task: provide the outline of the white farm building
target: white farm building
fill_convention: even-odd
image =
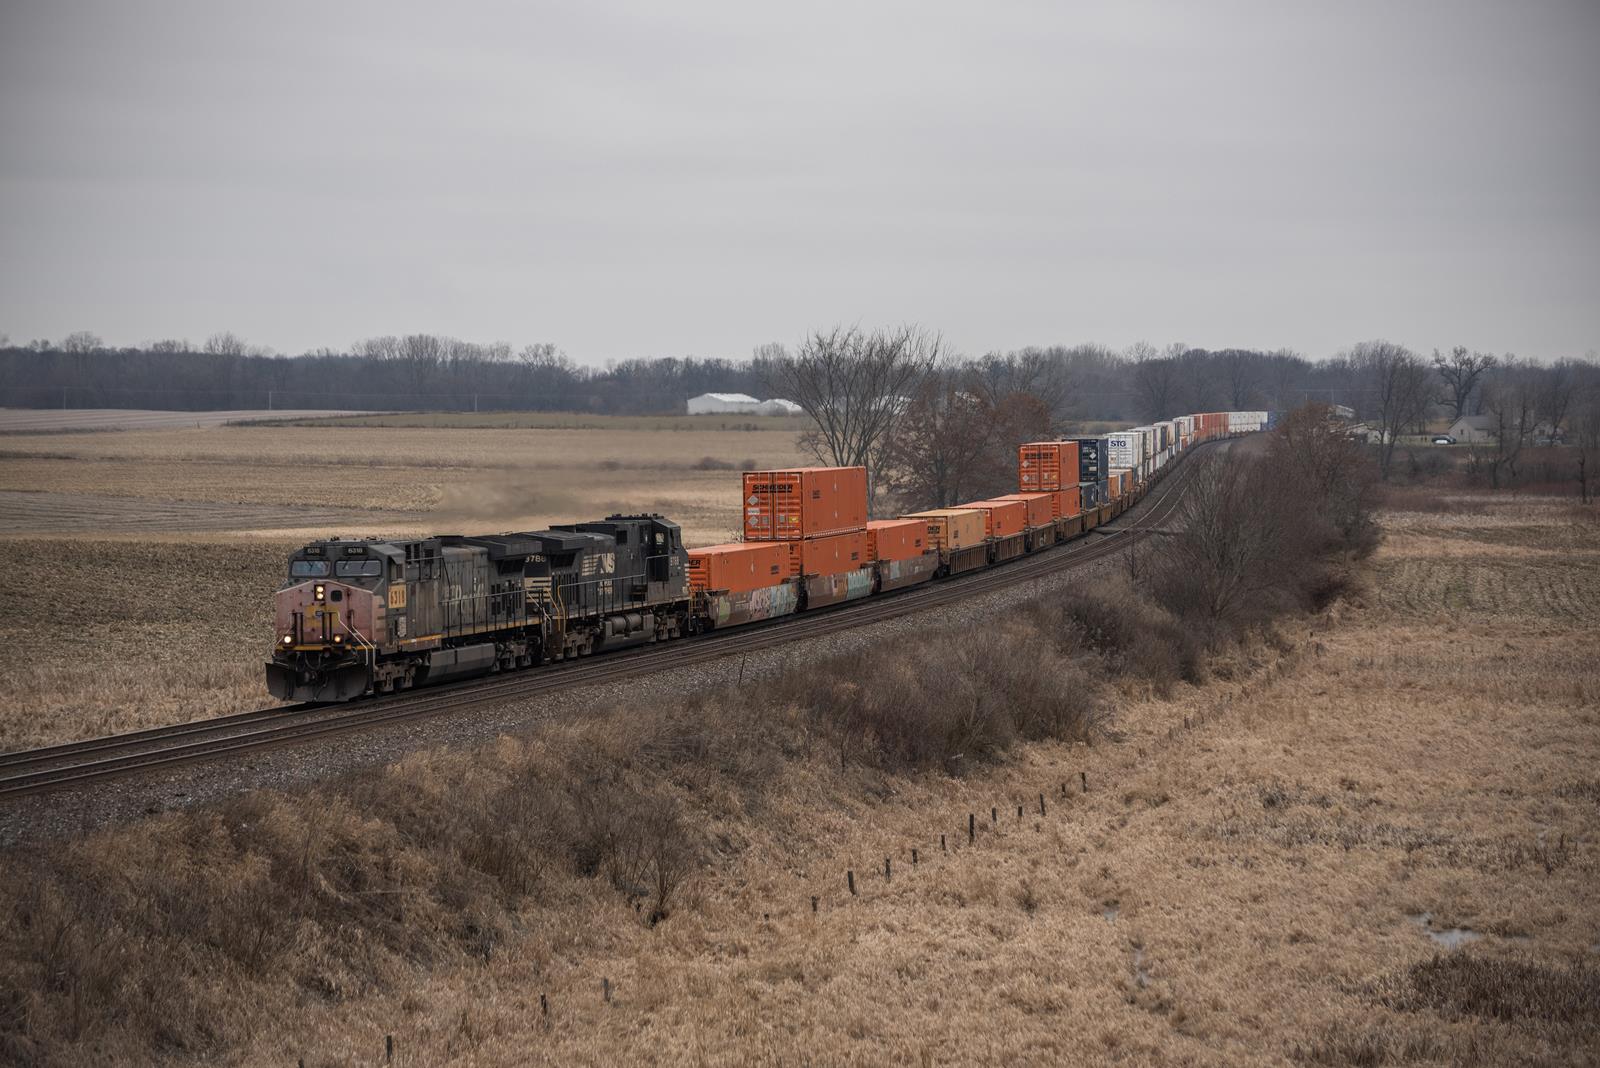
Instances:
[[[763,401],[742,393],[707,393],[688,399],[687,404],[688,414],[727,414],[784,415],[797,414],[801,411],[800,406],[788,400],[778,399]]]

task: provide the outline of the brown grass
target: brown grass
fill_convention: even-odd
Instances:
[[[3,542],[8,566],[0,570],[0,601],[19,608],[0,617],[0,638],[8,652],[6,670],[0,674],[0,751],[264,706],[273,702],[265,693],[261,666],[270,644],[272,599],[293,542],[238,540],[222,545],[207,542],[15,539]]]
[[[359,426],[220,427],[207,429],[29,436],[23,446],[0,450],[0,490],[40,490],[136,498],[352,509],[351,529],[370,530],[374,524],[360,510],[430,513],[414,532],[431,533],[450,525],[500,530],[587,518],[615,511],[658,511],[681,521],[692,544],[719,542],[740,528],[740,489],[735,466],[782,467],[804,461],[796,450],[796,432],[788,423],[731,423],[684,419],[682,430],[662,430],[659,419],[637,428],[636,421],[525,429]]]
[[[1600,536],[1572,548],[1480,544],[1479,517],[1433,518],[1419,550],[1398,519],[1356,598],[1268,641],[1211,655],[1201,685],[1107,674],[1118,645],[1093,652],[1046,629],[1020,627],[988,646],[966,633],[943,639],[931,659],[854,660],[774,688],[658,712],[634,709],[468,754],[426,756],[300,797],[253,797],[219,812],[169,816],[53,852],[8,857],[0,1021],[12,1060],[56,1063],[218,1059],[316,1065],[377,1060],[390,1033],[403,1063],[880,1062],[1585,1063],[1600,1042],[1593,1006],[1597,939],[1594,741],[1600,718],[1591,605],[1600,594]],[[1006,686],[1014,657],[1065,673],[1053,689],[991,706],[992,730],[906,734],[913,709],[938,697],[936,724],[975,704],[959,678]],[[1036,701],[1093,715],[1114,703],[1110,728],[1085,739],[1022,741]],[[1417,563],[1433,554],[1483,589],[1517,589],[1518,606],[1453,595]],[[1435,945],[1428,932],[1460,925],[1482,936],[1464,949]],[[685,857],[696,864],[658,908],[652,873],[682,871]],[[954,759],[969,737],[999,739],[983,760]],[[1022,618],[1091,615],[1051,605]],[[839,696],[851,672],[864,687],[860,701]]]

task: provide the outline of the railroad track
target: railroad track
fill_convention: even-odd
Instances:
[[[1098,528],[1089,536],[988,569],[830,609],[796,615],[730,631],[512,674],[343,704],[282,706],[0,755],[0,801],[257,752],[449,712],[457,713],[580,685],[620,681],[662,670],[700,663],[851,629],[962,600],[975,594],[1015,586],[1117,554],[1131,543],[1155,533],[1175,515],[1193,472],[1186,454],[1140,503],[1110,528]]]

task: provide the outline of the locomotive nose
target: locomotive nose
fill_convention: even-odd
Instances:
[[[283,651],[336,648],[346,645],[349,641],[350,625],[346,615],[353,606],[352,593],[357,592],[338,584],[320,581],[301,585],[278,591],[276,607],[277,645]]]

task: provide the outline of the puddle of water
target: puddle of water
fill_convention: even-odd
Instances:
[[[1435,928],[1432,924],[1432,912],[1423,912],[1418,914],[1411,914],[1408,918],[1425,932],[1434,942],[1452,950],[1461,946],[1481,939],[1483,935],[1468,928],[1457,927],[1445,928]]]

